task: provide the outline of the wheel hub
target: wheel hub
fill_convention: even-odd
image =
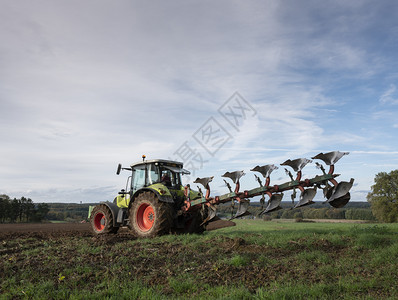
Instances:
[[[104,214],[100,212],[96,214],[94,218],[94,225],[96,230],[98,231],[102,231],[105,227],[106,219]]]
[[[145,231],[146,231],[150,230],[153,226],[155,219],[155,212],[152,206],[148,204],[144,203],[138,208],[138,209],[136,217],[137,223],[138,226],[140,230]]]

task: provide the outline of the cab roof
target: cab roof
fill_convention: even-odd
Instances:
[[[131,169],[136,166],[150,164],[154,163],[162,166],[174,172],[183,174],[188,175],[191,173],[187,170],[183,169],[183,164],[184,163],[175,161],[158,159],[153,159],[155,160],[149,160],[135,163],[131,164]]]
[[[152,159],[154,160],[147,160],[139,162],[138,162],[131,164],[131,168],[132,167],[139,165],[145,164],[158,163],[164,165],[168,165],[176,167],[180,167],[181,168],[183,167],[183,163],[181,162],[174,161],[170,160],[156,159]]]

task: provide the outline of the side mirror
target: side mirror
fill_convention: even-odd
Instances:
[[[116,174],[119,175],[122,167],[122,166],[119,162],[117,169]]]

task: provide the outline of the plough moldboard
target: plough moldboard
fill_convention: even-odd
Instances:
[[[261,196],[260,201],[262,208],[259,216],[281,209],[280,204],[286,191],[292,190],[292,196],[293,208],[298,208],[316,203],[313,201],[318,189],[323,190],[323,194],[326,199],[323,203],[327,203],[336,208],[340,208],[346,205],[350,199],[350,193],[354,180],[337,182],[336,179],[339,175],[334,173],[334,167],[337,161],[349,152],[334,151],[327,153],[321,153],[311,158],[314,160],[320,160],[329,166],[329,171],[325,172],[325,168],[320,162],[315,162],[317,168],[321,170],[322,174],[310,179],[302,179],[302,169],[308,164],[313,162],[310,159],[302,158],[291,160],[287,160],[279,165],[290,167],[296,174],[295,178],[289,169],[285,168],[286,174],[290,177],[290,181],[277,185],[271,185],[270,173],[279,168],[272,164],[257,166],[249,171],[260,173],[265,180],[265,183],[256,173],[254,175],[259,187],[248,190],[240,191],[240,178],[245,175],[244,171],[227,172],[221,176],[230,179],[235,185],[234,191],[229,182],[224,179],[226,186],[230,192],[216,197],[210,197],[210,183],[214,177],[197,178],[194,182],[202,185],[206,190],[205,195],[199,187],[200,198],[190,199],[190,185],[185,186],[185,205],[182,209],[187,212],[199,209],[207,209],[207,216],[204,223],[209,221],[216,216],[216,206],[222,203],[231,202],[232,210],[238,204],[237,210],[232,219],[244,216],[249,214],[248,209],[251,198]],[[299,202],[295,203],[296,193],[297,188],[300,192]],[[266,204],[266,196],[269,198]]]

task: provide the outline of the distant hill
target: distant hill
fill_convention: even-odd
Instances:
[[[48,203],[49,209],[47,216],[48,219],[52,221],[57,221],[78,222],[87,219],[89,207],[91,205],[97,205],[94,203],[88,204],[66,203]]]

